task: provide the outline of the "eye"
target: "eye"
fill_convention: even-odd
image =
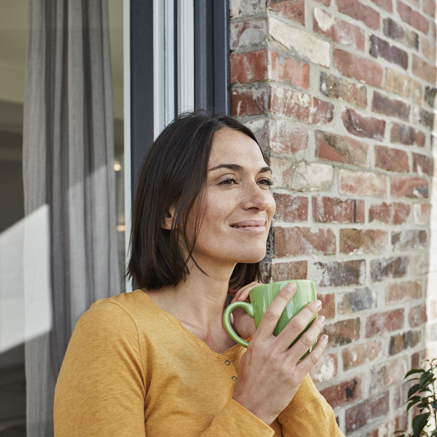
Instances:
[[[264,178],[258,181],[258,183],[262,185],[268,186],[272,186],[273,184],[273,183],[270,179],[266,178]]]
[[[235,179],[233,178],[229,178],[219,183],[219,185],[232,185],[237,183]]]

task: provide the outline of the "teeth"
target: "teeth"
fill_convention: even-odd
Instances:
[[[233,228],[238,228],[238,226],[234,225],[230,226]]]

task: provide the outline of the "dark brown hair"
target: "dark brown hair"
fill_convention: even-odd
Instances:
[[[220,114],[213,115],[204,110],[198,110],[194,112],[183,114],[171,122],[162,132],[151,147],[143,162],[139,172],[132,212],[132,224],[130,244],[130,256],[127,273],[138,288],[158,289],[164,286],[175,286],[189,274],[187,263],[191,258],[195,264],[195,259],[191,256],[202,221],[202,208],[205,183],[207,176],[208,163],[214,135],[220,129],[229,128],[243,133],[258,143],[251,130],[236,120],[226,115]],[[250,282],[261,279],[260,263],[252,264],[237,264],[230,279],[230,287],[236,289]],[[186,231],[188,218],[190,212],[194,212],[195,229],[193,242],[189,248]],[[176,205],[171,231],[162,228],[162,221],[168,212],[171,205]],[[181,241],[184,242],[185,247],[181,247]]]

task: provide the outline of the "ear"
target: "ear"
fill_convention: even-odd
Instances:
[[[171,204],[169,208],[164,217],[162,218],[161,223],[161,228],[167,230],[171,230],[172,228],[172,223],[174,218],[175,208],[175,204]]]

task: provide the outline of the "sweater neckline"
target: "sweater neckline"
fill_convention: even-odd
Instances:
[[[132,292],[141,296],[149,306],[158,316],[163,317],[172,324],[176,331],[186,340],[192,345],[204,353],[217,359],[223,360],[223,358],[229,358],[234,359],[246,349],[237,343],[222,353],[222,354],[214,351],[202,340],[186,328],[176,317],[159,307],[146,293],[139,289]]]

